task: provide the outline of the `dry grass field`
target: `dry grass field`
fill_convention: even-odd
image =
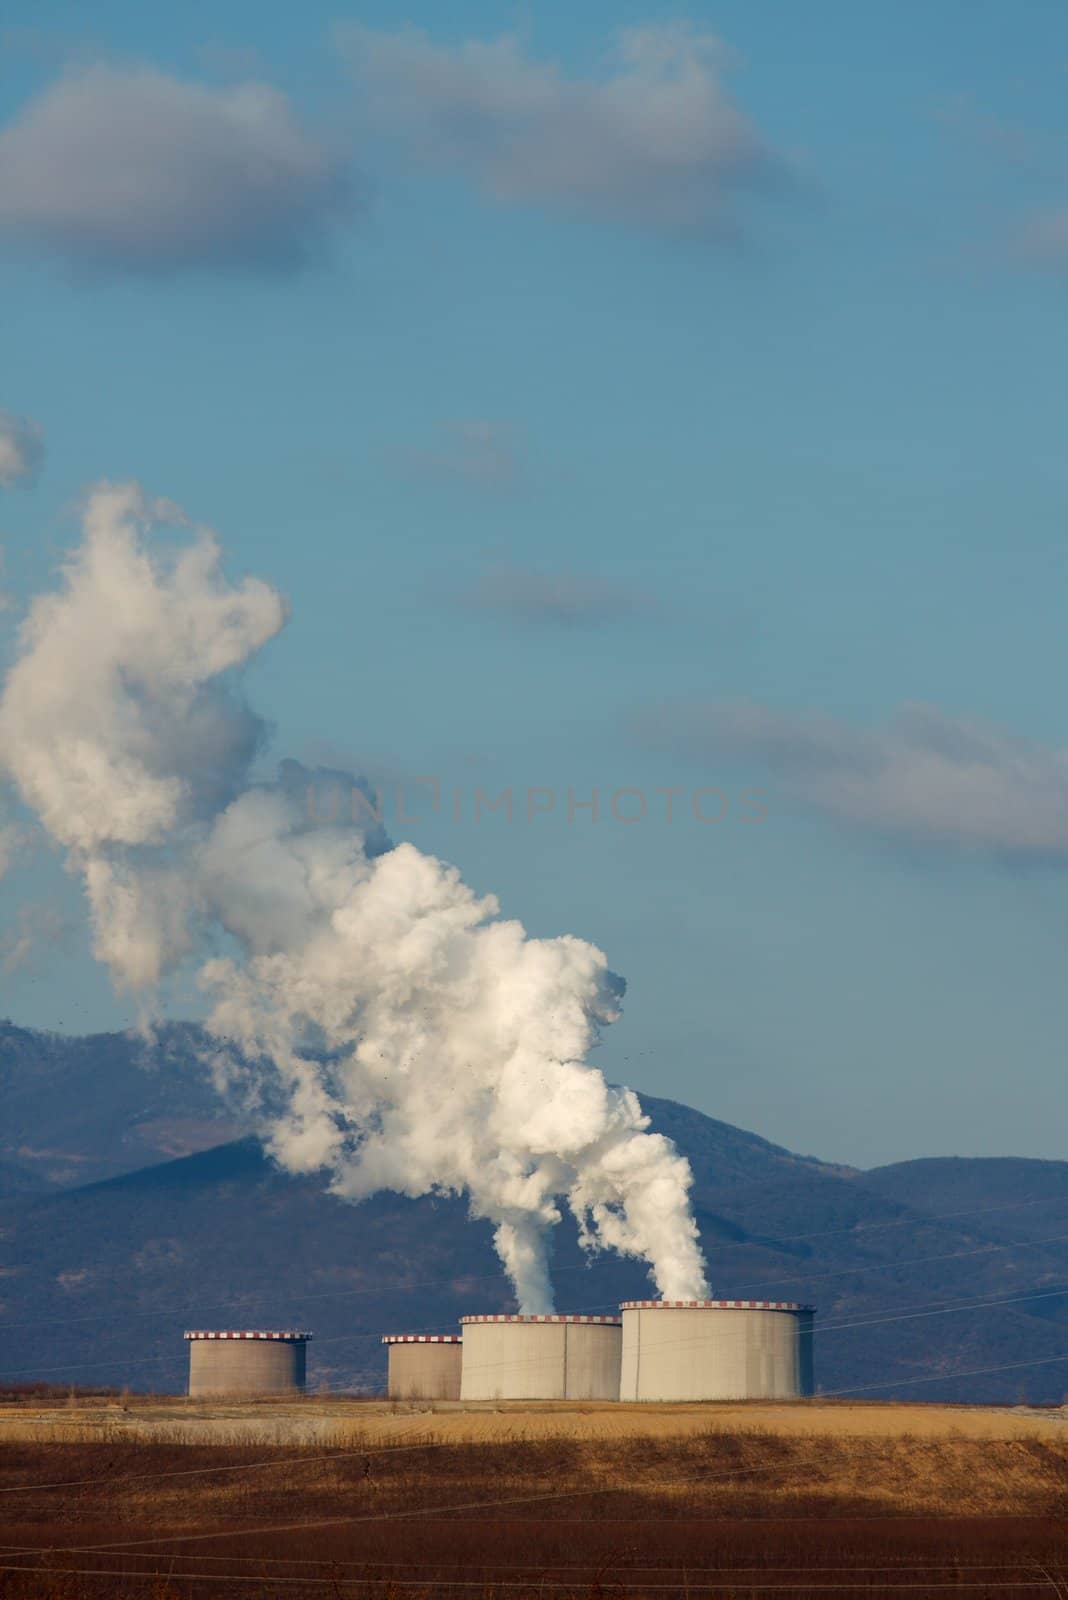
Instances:
[[[524,1600],[637,1600],[640,1596],[881,1595],[897,1588],[913,1596],[960,1590],[977,1597],[1041,1591],[1068,1596],[1068,1430],[1063,1413],[999,1411],[964,1407],[832,1404],[648,1407],[560,1406],[419,1407],[330,1399],[242,1406],[139,1399],[57,1403],[36,1398],[0,1409],[0,1597],[4,1600],[87,1600],[109,1594],[159,1600],[182,1596],[351,1596],[358,1600]]]
[[[323,1396],[299,1400],[209,1401],[172,1397],[59,1397],[48,1394],[0,1404],[0,1440],[91,1442],[102,1438],[197,1444],[341,1444],[350,1439],[382,1445],[414,1438],[437,1443],[499,1443],[561,1439],[588,1441],[642,1438],[677,1439],[717,1432],[765,1431],[789,1436],[959,1438],[1000,1440],[1068,1438],[1068,1409],[816,1400],[787,1403],[622,1404],[599,1402],[399,1402]]]

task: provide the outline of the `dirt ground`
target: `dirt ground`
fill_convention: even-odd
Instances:
[[[22,1402],[0,1406],[0,1440],[46,1442],[136,1439],[180,1444],[343,1444],[348,1437],[385,1445],[403,1440],[459,1444],[555,1440],[685,1439],[708,1433],[772,1433],[786,1437],[1021,1439],[1068,1440],[1068,1407],[1041,1409],[949,1405],[808,1401],[785,1403],[624,1404],[557,1402],[406,1403],[309,1397],[303,1400],[210,1402],[173,1398],[130,1397],[122,1401]]]
[[[1043,1588],[1068,1596],[1068,1433],[1064,1411],[820,1402],[744,1405],[396,1405],[321,1396],[298,1402],[213,1403],[171,1399],[28,1400],[0,1407],[0,1589],[5,1600],[258,1600],[276,1594],[324,1594],[349,1600],[697,1600],[712,1594],[747,1600],[773,1592],[784,1600],[833,1593],[836,1600],[899,1589],[915,1596],[961,1589],[982,1600]]]

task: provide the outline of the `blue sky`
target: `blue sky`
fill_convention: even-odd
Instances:
[[[1061,4],[852,4],[495,6],[206,6],[34,5],[13,3],[0,30],[0,409],[41,428],[44,462],[0,491],[8,634],[73,537],[76,497],[95,478],[133,476],[219,530],[232,573],[258,572],[289,596],[291,623],[248,672],[247,693],[275,725],[274,753],[355,766],[419,799],[415,776],[433,774],[462,807],[391,828],[446,857],[537,934],[572,932],[595,941],[629,982],[628,1009],[601,1051],[606,1072],[804,1150],[861,1165],[932,1153],[1063,1155],[1068,754],[1062,687],[1066,478],[1062,388],[1068,364],[1068,19]],[[40,851],[17,862],[3,884],[8,942],[0,1005],[17,1022],[76,1031],[125,1025],[134,1013],[89,960],[79,899],[56,862]],[[263,126],[296,174],[258,222],[249,163],[225,166],[232,126],[215,115],[248,80],[274,92]],[[704,97],[674,126],[668,92],[648,118],[649,42],[669,40]],[[155,105],[164,79],[175,91],[157,146],[114,112],[142,87]],[[518,816],[471,819],[474,793],[512,786]],[[623,77],[613,46],[623,29],[643,29],[645,66]],[[649,815],[632,826],[611,817],[610,796],[623,786],[644,792]],[[696,822],[691,796],[708,786],[728,797],[723,822]],[[553,789],[554,813],[520,821],[529,786]],[[165,204],[151,164],[190,156]],[[762,794],[765,819],[744,821],[741,794]],[[602,806],[567,818],[567,789]],[[684,791],[668,826],[662,788]],[[104,180],[131,172],[128,202]],[[218,170],[222,209],[202,199]]]

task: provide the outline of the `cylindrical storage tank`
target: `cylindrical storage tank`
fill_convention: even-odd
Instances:
[[[190,1356],[188,1393],[192,1397],[218,1395],[282,1395],[303,1393],[306,1380],[306,1345],[312,1334],[301,1331],[188,1331],[184,1336],[189,1343]]]
[[[684,1401],[800,1398],[813,1392],[813,1309],[792,1302],[726,1301],[640,1301],[623,1303],[622,1364],[620,1399],[630,1401]]]
[[[622,1325],[617,1317],[558,1315],[535,1316],[489,1315],[463,1317],[462,1400],[535,1399],[558,1400],[618,1400]]]
[[[388,1347],[388,1396],[392,1399],[415,1400],[459,1400],[461,1393],[462,1336],[456,1335],[385,1335],[382,1342]]]

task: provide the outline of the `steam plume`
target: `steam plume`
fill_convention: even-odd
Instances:
[[[82,544],[63,566],[58,592],[37,598],[19,634],[19,652],[0,699],[0,757],[48,832],[67,850],[68,866],[84,878],[93,924],[95,950],[125,987],[150,987],[191,948],[189,922],[196,909],[196,887],[176,857],[192,833],[243,787],[264,727],[232,694],[225,677],[281,628],[285,614],[281,599],[268,585],[253,579],[234,589],[220,577],[218,544],[206,530],[189,529],[177,507],[148,499],[136,485],[101,485],[92,491],[85,507]],[[187,534],[183,541],[150,553],[145,539],[151,528],[169,523]]]
[[[552,1309],[547,1243],[565,1208],[576,1217],[584,1244],[646,1259],[659,1291],[670,1298],[699,1298],[708,1292],[688,1199],[691,1171],[669,1140],[652,1133],[632,1091],[612,1087],[585,1060],[602,1027],[617,1017],[622,989],[599,950],[577,938],[533,939],[465,885],[456,870],[406,843],[393,847],[377,825],[315,821],[306,802],[308,775],[289,762],[274,785],[249,781],[264,725],[239,701],[231,677],[283,624],[281,597],[257,579],[232,587],[221,578],[215,540],[133,486],[101,485],[88,497],[82,545],[62,570],[59,590],[33,605],[0,705],[0,758],[87,886],[97,951],[121,985],[147,990],[220,927],[240,955],[199,957],[218,1083],[256,1113],[271,1154],[292,1172],[326,1171],[333,1191],[354,1201],[385,1188],[408,1194],[464,1192],[473,1215],[493,1221],[498,1252],[525,1312]],[[161,517],[185,532],[179,545],[158,547],[153,526]]]

